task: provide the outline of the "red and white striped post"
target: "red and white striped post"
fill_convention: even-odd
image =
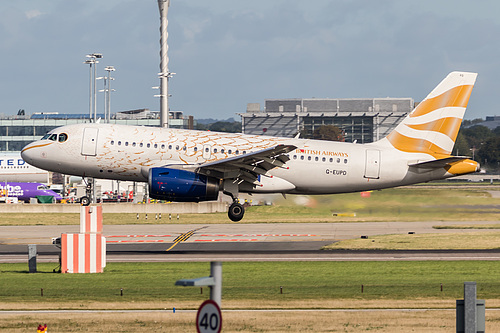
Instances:
[[[81,206],[80,215],[80,233],[72,234],[62,234],[61,241],[61,269],[62,273],[102,273],[103,269],[106,265],[106,239],[102,235],[102,206]]]

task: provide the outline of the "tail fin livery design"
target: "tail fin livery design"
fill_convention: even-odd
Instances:
[[[393,147],[400,151],[410,153],[424,153],[432,156],[437,159],[446,158],[451,154],[477,75],[476,73],[456,72],[452,72],[410,113],[397,128],[386,137]]]

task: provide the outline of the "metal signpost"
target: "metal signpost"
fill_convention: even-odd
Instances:
[[[222,262],[211,262],[211,275],[208,277],[204,277],[192,279],[183,279],[176,281],[175,285],[184,286],[192,286],[201,287],[206,286],[210,287],[210,300],[205,301],[199,308],[196,321],[198,332],[209,333],[220,332],[222,325],[222,317],[220,308],[222,292]]]

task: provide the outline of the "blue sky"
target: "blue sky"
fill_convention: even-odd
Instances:
[[[302,98],[411,97],[419,101],[452,70],[477,71],[479,75],[465,118],[470,119],[500,114],[497,110],[500,49],[500,21],[497,16],[500,11],[500,2],[493,0],[474,1],[452,0],[349,0],[261,0],[245,1],[223,0],[172,0],[169,12],[169,69],[177,74],[170,80],[171,108],[199,118],[228,118],[245,111],[247,103],[277,98]],[[0,113],[11,115],[24,108],[28,114],[35,112],[88,113],[89,65],[84,65],[85,55],[92,52],[103,53],[98,75],[104,75],[104,67],[111,64],[117,69],[113,83],[112,111],[140,108],[159,109],[159,100],[152,95],[159,93],[150,87],[158,85],[159,59],[159,14],[156,0],[17,0],[0,3]],[[98,107],[102,113],[103,100],[101,95]]]

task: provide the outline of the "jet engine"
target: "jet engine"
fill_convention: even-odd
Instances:
[[[149,178],[148,182],[149,188],[149,196],[154,199],[165,200],[180,202],[193,202],[217,200],[219,192],[219,179],[208,177],[204,175],[189,171],[167,168],[151,168],[149,171]]]

